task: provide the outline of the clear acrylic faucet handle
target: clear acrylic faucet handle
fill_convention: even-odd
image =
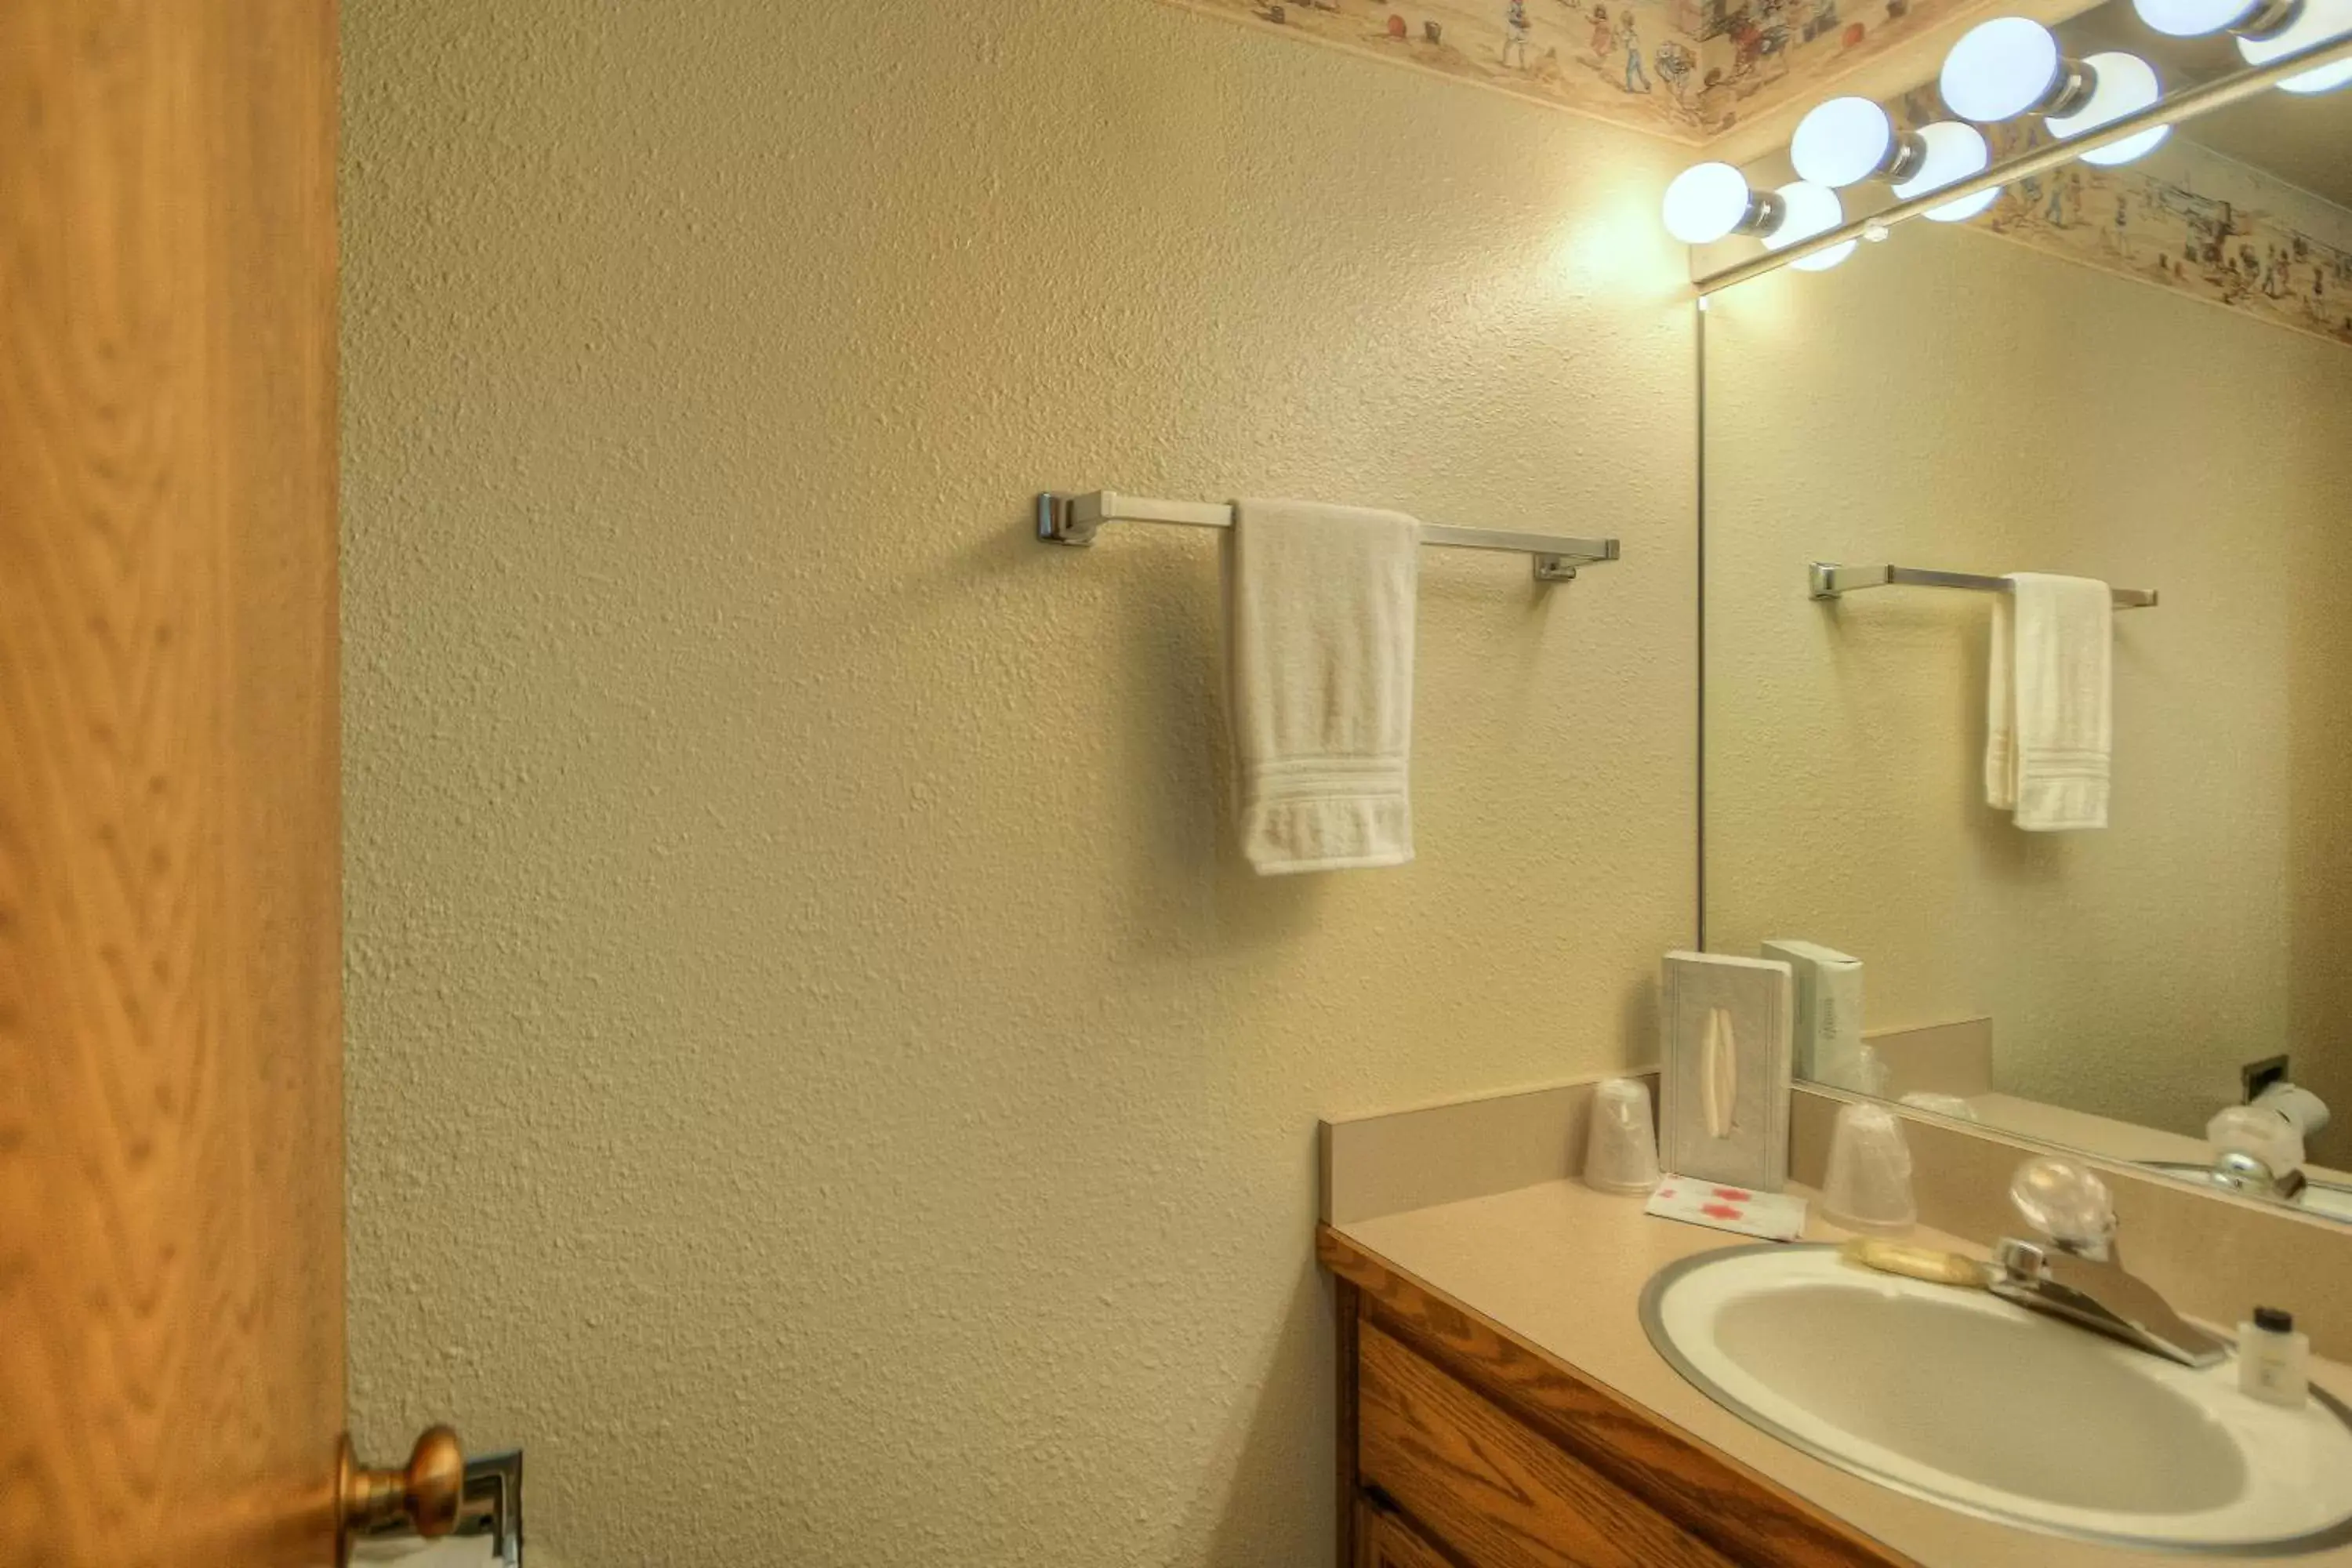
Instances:
[[[2090,1168],[2063,1159],[2042,1157],[2023,1162],[2013,1175],[2010,1190],[2013,1205],[2026,1223],[2063,1249],[2094,1258],[2105,1257],[2117,1226],[2112,1196],[2105,1182]]]

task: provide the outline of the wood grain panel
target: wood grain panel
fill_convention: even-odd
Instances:
[[[1337,1503],[1336,1560],[1339,1568],[1360,1568],[1362,1546],[1357,1453],[1357,1373],[1359,1310],[1359,1291],[1348,1279],[1333,1279],[1335,1314]]]
[[[12,0],[0,8],[0,1564],[7,1568],[273,1568],[332,1561],[329,1487],[343,1391],[335,523],[334,7],[320,0]]]
[[[1732,1563],[1464,1384],[1428,1362],[1373,1324],[1360,1327],[1360,1463],[1363,1477],[1483,1568],[1727,1568]]]
[[[1766,1568],[1917,1568],[1910,1560],[1517,1338],[1485,1318],[1325,1226],[1318,1232],[1318,1256],[1325,1268],[1358,1288],[1367,1337],[1375,1324],[1407,1340],[1433,1362],[1517,1415],[1601,1475],[1655,1508],[1735,1560]]]
[[[1456,1568],[1454,1564],[1397,1514],[1369,1507],[1361,1510],[1360,1527],[1365,1544],[1361,1568]]]

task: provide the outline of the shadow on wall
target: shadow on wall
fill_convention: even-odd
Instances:
[[[1204,530],[1136,528],[1112,531],[1106,542],[1082,549],[1039,544],[1026,518],[1003,546],[1043,573],[1083,578],[1056,586],[1105,596],[1118,641],[1115,647],[1044,649],[1039,674],[1049,684],[1091,683],[1112,694],[1105,721],[1116,740],[1107,778],[1119,793],[1089,799],[1068,796],[1039,805],[1084,833],[1087,824],[1121,816],[1148,829],[1128,837],[1129,872],[1119,885],[1131,889],[1182,889],[1193,919],[1177,926],[1140,919],[1132,926],[1134,954],[1160,960],[1213,942],[1223,952],[1280,948],[1313,931],[1332,887],[1328,876],[1259,877],[1243,861],[1229,824],[1234,808],[1231,735],[1224,718],[1222,571],[1218,535]],[[998,556],[993,545],[973,555]]]
[[[1250,1568],[1309,1560],[1293,1554],[1322,1538],[1323,1526],[1333,1515],[1336,1386],[1332,1361],[1333,1292],[1330,1282],[1310,1259],[1298,1274],[1270,1359],[1246,1386],[1246,1403],[1235,1408],[1211,1473],[1223,1479],[1223,1490],[1202,1494],[1188,1513],[1182,1540],[1202,1542],[1202,1555],[1185,1559],[1213,1568]],[[1298,1485],[1303,1459],[1314,1489],[1303,1494]]]

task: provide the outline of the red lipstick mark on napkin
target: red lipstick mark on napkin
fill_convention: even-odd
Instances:
[[[1724,1204],[1710,1204],[1703,1207],[1700,1212],[1708,1217],[1729,1221],[1736,1221],[1744,1218],[1744,1210]]]
[[[1753,1193],[1745,1190],[1730,1187],[1718,1186],[1712,1189],[1713,1196],[1732,1202],[1746,1202],[1753,1198]]]

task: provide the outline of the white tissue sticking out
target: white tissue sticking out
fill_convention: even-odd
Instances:
[[[1737,1111],[1738,1068],[1738,1048],[1733,1019],[1727,1008],[1717,1006],[1709,1012],[1704,1046],[1705,1055],[1702,1080],[1705,1096],[1704,1111],[1709,1137],[1719,1140],[1730,1137],[1738,1131]]]

